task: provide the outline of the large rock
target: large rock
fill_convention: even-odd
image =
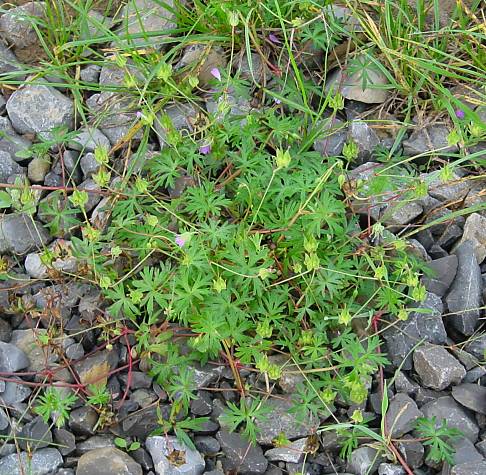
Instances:
[[[450,153],[457,150],[457,146],[450,146],[447,140],[450,130],[445,125],[439,124],[433,124],[435,125],[419,126],[413,131],[408,139],[403,142],[403,148],[406,156],[413,156],[425,154],[428,155],[433,153],[440,154]]]
[[[189,103],[181,103],[177,102],[165,108],[162,114],[157,117],[154,123],[155,129],[161,149],[167,146],[167,141],[168,133],[172,130],[185,134],[192,132],[197,119],[197,110],[193,104]],[[170,123],[169,127],[166,126],[168,121]]]
[[[264,445],[272,445],[272,440],[282,433],[290,440],[304,437],[314,433],[319,424],[319,420],[313,418],[309,418],[305,420],[300,420],[295,413],[290,411],[293,405],[289,400],[271,399],[264,403],[269,410],[267,418],[260,418],[255,421],[258,430],[257,437],[258,443]]]
[[[189,448],[182,444],[176,437],[170,436],[153,436],[146,439],[146,447],[152,457],[155,471],[159,475],[198,475],[202,474],[205,468],[205,463],[203,458],[199,452]]]
[[[424,276],[422,279],[422,283],[428,291],[433,293],[440,297],[444,296],[454,280],[457,271],[458,263],[457,255],[451,255],[445,257],[433,260],[427,264],[428,268],[432,271],[432,275],[429,277]]]
[[[49,475],[55,472],[63,463],[63,459],[59,451],[53,448],[43,448],[32,453],[22,452],[20,454],[14,453],[0,459],[0,475]]]
[[[372,157],[375,150],[380,144],[380,140],[373,128],[365,121],[360,119],[350,120],[348,132],[348,140],[357,143],[359,151],[357,159],[358,163],[363,163],[367,161]]]
[[[252,445],[249,441],[244,439],[239,433],[231,433],[223,430],[217,433],[217,438],[220,443],[222,451],[226,457],[223,461],[226,470],[231,471],[245,475],[254,475],[263,474],[266,470],[268,465],[268,461],[263,455],[261,447]]]
[[[45,2],[30,1],[18,7],[10,9],[0,17],[0,34],[11,44],[19,48],[24,48],[37,43],[38,37],[34,25],[39,22],[39,18],[45,17]]]
[[[28,367],[29,365],[29,360],[26,354],[22,350],[11,344],[3,342],[0,342],[0,372],[15,372]]]
[[[283,461],[291,463],[301,463],[306,453],[307,442],[308,442],[307,438],[302,438],[304,439],[299,439],[284,446],[271,449],[265,452],[265,458],[270,461]]]
[[[141,466],[137,463],[127,454],[116,448],[108,447],[93,450],[84,454],[79,458],[76,473],[76,475],[112,475],[116,474],[123,475],[142,475],[143,472]]]
[[[407,320],[399,322],[385,331],[384,336],[387,348],[387,353],[393,365],[397,367],[402,365],[402,369],[409,370],[412,368],[412,360],[411,351],[418,341],[423,339],[427,342],[435,344],[445,344],[447,341],[447,334],[442,319],[443,304],[439,297],[429,292],[424,302],[420,304],[420,308],[415,312],[411,312]]]
[[[335,92],[340,92],[344,98],[365,103],[384,103],[390,95],[389,84],[388,80],[384,74],[376,68],[364,54],[353,60],[361,65],[353,72],[338,69],[328,75],[326,83],[326,91],[332,90]]]
[[[14,161],[10,153],[5,151],[0,151],[0,183],[7,183],[9,178],[13,175],[25,175],[25,168],[21,167],[16,161]]]
[[[452,174],[452,180],[443,182],[437,172],[432,172],[430,173],[420,175],[420,178],[426,182],[428,186],[428,194],[432,197],[440,201],[455,201],[463,199],[467,195],[470,190],[470,185],[468,181],[462,180],[460,176],[455,173]]]
[[[388,409],[385,420],[388,433],[394,438],[398,438],[413,430],[415,426],[415,423],[419,417],[423,417],[423,413],[417,408],[417,404],[408,395],[399,393],[391,400]]]
[[[437,399],[426,404],[420,407],[426,418],[430,418],[435,417],[437,427],[441,426],[441,421],[445,420],[449,428],[455,428],[461,431],[466,438],[475,443],[478,437],[479,429],[472,414],[468,411],[460,406],[452,397],[446,396]]]
[[[481,414],[486,415],[486,387],[477,385],[476,384],[467,383],[452,387],[452,395],[455,400],[465,407]]]
[[[476,328],[480,315],[482,282],[480,269],[474,251],[474,244],[470,241],[466,241],[457,247],[455,252],[458,258],[458,269],[453,283],[445,300],[450,313],[452,314],[447,320],[448,325],[464,335],[469,336],[473,334]]]
[[[483,262],[486,257],[486,218],[477,213],[471,213],[466,220],[464,227],[463,234],[460,243],[461,244],[466,241],[471,241],[473,244],[476,257],[479,264]]]
[[[413,358],[415,370],[419,376],[423,384],[428,387],[437,390],[442,390],[451,385],[461,382],[466,374],[465,368],[443,347],[426,344],[414,350]]]
[[[462,464],[456,465],[450,470],[450,475],[484,475],[486,472],[486,461],[482,460],[484,461],[468,462]]]
[[[18,81],[22,77],[15,77],[19,74],[15,74],[20,70],[21,70],[21,66],[18,61],[15,55],[5,45],[1,40],[0,43],[0,75],[5,75],[5,80],[9,72],[14,79],[14,76]]]
[[[318,152],[325,157],[342,155],[341,154],[347,138],[347,127],[345,123],[338,119],[333,117],[330,117],[323,120],[318,126],[321,131],[314,142],[314,150]]]
[[[8,114],[13,126],[17,132],[22,134],[29,133],[35,133],[46,139],[50,139],[54,128],[63,126],[70,130],[74,127],[74,105],[72,100],[51,86],[36,84],[28,84],[15,91],[10,97],[6,105]]]
[[[155,0],[130,0],[124,8],[121,15],[122,21],[118,34],[123,41],[129,45],[139,46],[148,44],[157,49],[161,49],[164,45],[163,41],[171,34],[171,30],[176,27],[173,0],[169,0],[162,2]]]
[[[52,350],[42,345],[40,338],[47,336],[47,330],[43,329],[27,329],[23,330],[14,330],[12,333],[11,343],[24,352],[27,356],[29,360],[29,364],[28,368],[30,371],[39,372],[45,368],[46,364],[55,363],[58,359],[57,354]]]
[[[39,415],[32,421],[24,425],[20,433],[19,441],[18,442],[21,449],[27,450],[28,446],[31,450],[37,450],[46,447],[52,443],[52,434],[49,427]]]
[[[366,446],[353,450],[346,470],[355,475],[371,475],[377,472],[378,467],[382,461],[381,453],[377,449]]]
[[[86,127],[78,130],[77,133],[69,143],[69,147],[74,150],[88,152],[92,152],[98,147],[104,148],[108,150],[110,147],[110,142],[106,136],[102,132],[96,128],[90,127]]]

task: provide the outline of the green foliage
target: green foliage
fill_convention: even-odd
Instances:
[[[427,459],[437,463],[438,462],[445,461],[451,465],[455,464],[453,456],[455,451],[450,443],[464,435],[457,429],[448,427],[445,419],[438,423],[435,416],[430,418],[420,418],[417,420],[416,429],[421,437],[427,439],[422,443],[429,447]]]
[[[88,388],[89,395],[87,399],[88,404],[96,406],[104,406],[108,404],[111,399],[111,395],[107,389],[106,385],[94,384],[89,384],[87,390]]]
[[[116,437],[114,440],[115,445],[119,448],[126,450],[128,452],[134,451],[138,450],[141,446],[140,442],[136,441],[132,442],[129,444],[126,439],[124,439],[120,437]]]
[[[73,405],[76,403],[77,399],[76,395],[62,391],[54,387],[49,387],[45,390],[44,394],[39,397],[37,406],[35,406],[34,411],[41,416],[44,422],[48,423],[50,419],[55,420],[56,427],[61,428],[66,423],[69,418],[70,411]]]

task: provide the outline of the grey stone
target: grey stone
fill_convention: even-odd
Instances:
[[[0,151],[6,152],[10,154],[12,159],[18,162],[26,159],[22,157],[22,153],[30,149],[32,145],[32,142],[26,138],[17,134],[10,125],[10,130],[2,130],[0,127]],[[7,122],[10,124],[10,121]]]
[[[475,384],[469,384],[467,383],[452,387],[452,395],[454,399],[462,405],[476,412],[486,415],[486,387]]]
[[[51,86],[36,84],[28,84],[15,91],[10,97],[7,102],[7,110],[13,126],[18,133],[32,133],[39,134],[42,138],[50,139],[52,136],[51,132],[53,128],[64,126],[71,130],[74,123],[74,105],[72,100]]]
[[[449,428],[455,428],[461,431],[466,438],[475,443],[478,437],[479,428],[473,418],[467,410],[463,408],[451,397],[445,396],[446,397],[441,397],[422,406],[421,410],[426,418],[435,417],[437,426],[438,428],[443,420],[445,420]]]
[[[345,71],[338,69],[328,75],[326,82],[326,91],[340,92],[344,98],[365,103],[382,103],[386,101],[390,94],[388,89],[389,83],[385,75],[370,63],[366,56],[362,56],[355,58],[356,63],[360,63],[360,67],[355,72]],[[366,77],[366,82],[363,81]]]
[[[153,403],[157,399],[157,395],[153,392],[146,389],[135,389],[130,396],[130,400],[136,403],[141,407],[146,407]]]
[[[290,440],[304,437],[314,433],[319,424],[319,420],[310,417],[305,420],[300,420],[295,413],[290,411],[293,405],[289,400],[277,399],[271,399],[264,402],[271,416],[265,419],[262,418],[255,421],[258,430],[257,437],[258,443],[265,445],[272,445],[272,440],[282,433]]]
[[[150,455],[144,448],[141,447],[133,451],[130,451],[130,454],[136,462],[140,464],[143,469],[148,471],[154,468],[153,463],[153,461]]]
[[[448,253],[438,245],[434,244],[428,251],[428,253],[432,258],[433,259],[437,259],[445,257],[449,256],[448,255]]]
[[[266,65],[259,54],[251,52],[250,54],[251,60],[251,67],[248,58],[248,52],[245,51],[244,53],[240,55],[237,65],[237,71],[241,79],[248,81],[253,81],[257,84],[261,84],[266,76],[268,75],[268,69]]]
[[[453,475],[484,475],[486,472],[486,462],[485,460],[477,462],[468,462],[452,467],[450,474]]]
[[[402,393],[398,393],[391,399],[385,419],[388,432],[394,438],[398,438],[413,430],[416,422],[419,417],[423,417],[423,413],[418,409],[416,403],[407,395]]]
[[[11,154],[7,152],[0,150],[0,183],[7,183],[10,176],[15,175],[25,175],[25,169],[19,165],[14,159],[13,161]]]
[[[443,347],[425,344],[414,351],[413,358],[415,370],[418,374],[423,384],[428,387],[433,389],[440,390],[444,389],[452,384],[460,383],[466,374],[465,368]]]
[[[42,183],[50,169],[51,164],[50,164],[49,160],[45,159],[41,157],[36,157],[28,163],[28,170],[27,174],[30,181],[34,183]]]
[[[446,228],[437,241],[437,244],[447,251],[451,250],[453,246],[463,234],[462,228],[456,224],[450,223]]]
[[[71,411],[68,424],[70,429],[76,434],[81,435],[93,435],[95,432],[95,427],[98,420],[98,415],[94,409],[89,406],[82,406]]]
[[[49,350],[43,347],[39,339],[41,335],[46,335],[47,331],[44,329],[36,329],[14,330],[12,333],[11,343],[25,352],[29,360],[29,364],[28,368],[30,371],[39,372],[45,368],[46,363],[54,363],[59,359],[53,350]]]
[[[0,395],[0,402],[6,405],[15,405],[24,401],[30,396],[31,392],[30,388],[21,381],[20,379],[18,384],[15,379],[10,378],[11,380],[5,383],[5,389]]]
[[[464,350],[476,357],[478,360],[482,361],[486,360],[486,333],[475,335],[469,339],[467,344],[465,345]]]
[[[32,475],[47,475],[56,471],[63,463],[63,459],[59,451],[53,448],[43,448],[32,453],[22,452],[19,454],[15,453],[7,456],[0,459],[0,475],[23,475],[27,474]]]
[[[404,470],[400,465],[396,465],[388,463],[382,463],[378,468],[378,474],[381,475],[405,475],[405,471]]]
[[[480,452],[483,457],[486,457],[486,440],[482,440],[482,441],[477,443],[476,446],[477,450]]]
[[[428,267],[433,273],[431,277],[422,277],[422,283],[428,291],[434,293],[440,297],[444,296],[454,280],[457,271],[458,263],[457,255],[452,255],[434,260],[428,263]]]
[[[8,417],[3,408],[0,407],[0,431],[3,431],[9,427],[10,423],[9,417]],[[0,397],[1,399],[1,394]],[[2,456],[4,455],[3,453]]]
[[[476,257],[479,264],[483,262],[486,257],[486,218],[477,213],[472,213],[467,217],[464,227],[464,232],[460,243],[467,241],[471,241],[473,244]]]
[[[411,468],[415,469],[419,467],[423,464],[425,450],[423,445],[418,441],[410,435],[406,435],[398,441],[396,445],[401,454],[404,456],[407,463]]]
[[[85,211],[88,213],[92,211],[98,204],[102,198],[102,194],[98,193],[102,188],[92,179],[88,178],[78,185],[78,189],[81,190],[86,191],[88,195],[88,200],[85,206]]]
[[[122,422],[123,433],[128,436],[142,438],[146,437],[156,429],[159,427],[157,411],[155,407],[148,407],[126,417]],[[163,414],[168,415],[169,409],[167,406],[160,406]]]
[[[379,466],[382,460],[378,451],[374,448],[366,446],[353,450],[346,470],[356,475],[371,475],[377,472]]]
[[[334,117],[330,117],[323,120],[319,127],[320,133],[314,143],[314,150],[318,152],[324,157],[341,155],[348,133],[346,124],[342,121]]]
[[[95,159],[94,153],[89,152],[82,156],[80,162],[81,169],[85,178],[90,177],[98,172],[102,165]]]
[[[431,259],[426,250],[424,246],[417,240],[413,239],[409,239],[408,241],[407,239],[407,244],[406,251],[417,257],[420,260],[425,262],[429,262],[432,260]],[[435,292],[428,290],[433,293]]]
[[[194,365],[188,367],[190,372],[191,372],[194,384],[198,389],[201,389],[207,387],[219,379],[223,370],[223,366],[206,366]]]
[[[10,9],[0,17],[0,34],[11,44],[19,48],[24,48],[32,45],[38,42],[38,37],[34,25],[41,18],[45,16],[45,2],[40,2],[32,1],[20,6]]]
[[[4,113],[5,113],[6,109],[6,101],[3,95],[0,94],[0,115]],[[0,54],[1,56],[1,52]],[[1,62],[1,58],[0,60]]]
[[[299,439],[287,445],[279,447],[274,448],[266,451],[264,456],[270,461],[282,461],[292,463],[300,464],[303,460],[306,452],[307,442],[307,438],[302,438],[304,439]]]
[[[48,425],[44,422],[40,416],[38,416],[32,421],[24,425],[24,426],[20,432],[19,440],[18,442],[21,449],[26,450],[28,447],[33,450],[40,449],[49,446],[52,442],[52,434]]]
[[[420,387],[417,383],[413,381],[406,375],[401,371],[397,371],[394,382],[395,386],[396,393],[405,393],[410,396],[415,394]]]
[[[215,455],[220,451],[221,447],[219,441],[213,437],[209,436],[197,436],[194,440],[195,445],[198,451],[206,455]]]
[[[76,444],[75,435],[69,431],[65,429],[61,428],[55,428],[53,432],[54,437],[54,441],[58,444],[58,448],[62,455],[64,456],[68,455],[72,453],[76,450]]]
[[[116,448],[108,447],[110,448],[102,448],[93,450],[84,454],[79,458],[77,466],[76,475],[112,475],[116,474],[125,475],[142,475],[143,472],[141,466],[137,463],[127,454]]]
[[[161,49],[172,30],[176,27],[173,1],[169,0],[161,4],[155,0],[130,0],[122,11],[121,18],[122,22],[118,32],[121,41],[129,45],[140,47],[147,44],[157,49]],[[119,46],[119,40],[115,43]],[[133,38],[128,38],[127,36],[133,36]]]
[[[221,445],[221,449],[225,456],[223,463],[226,472],[228,470],[235,471],[244,475],[254,475],[263,474],[266,470],[268,465],[268,461],[263,455],[262,449],[257,445],[253,445],[237,433],[231,433],[223,430],[217,433],[217,438]]]
[[[411,350],[422,339],[430,343],[439,344],[445,344],[447,341],[447,334],[442,319],[443,304],[440,298],[434,294],[428,292],[425,301],[420,304],[418,311],[410,312],[408,319],[405,321],[401,321],[384,332],[384,338],[386,342],[387,349],[387,353],[393,365],[397,367],[401,366],[403,370],[410,370],[412,367],[412,361]]]
[[[474,244],[470,241],[465,241],[457,248],[455,252],[458,258],[458,269],[453,283],[445,299],[447,305],[449,310],[452,314],[447,321],[448,325],[464,335],[469,336],[473,334],[478,323],[481,304],[481,294],[482,286],[480,269],[474,251]]]
[[[207,391],[199,391],[197,395],[197,399],[192,400],[190,405],[191,413],[198,416],[206,416],[212,412],[213,406],[212,399],[210,395]]]
[[[160,114],[156,119],[154,123],[155,132],[156,132],[161,149],[163,149],[167,144],[167,135],[172,128],[177,131],[183,134],[187,134],[192,132],[197,118],[197,110],[193,104],[189,103],[182,103],[178,102],[166,107],[163,112],[164,119]],[[169,119],[171,124],[170,128],[167,128],[165,122]]]
[[[71,345],[70,345],[65,349],[65,353],[66,357],[70,360],[76,360],[82,358],[84,355],[84,349],[81,343],[75,343]]]
[[[461,179],[461,177],[455,173],[453,173],[451,181],[445,182],[441,181],[440,176],[435,172],[427,174],[422,174],[421,177],[428,185],[428,192],[430,196],[440,201],[454,201],[463,199],[468,193],[470,189],[470,184],[466,181]]]
[[[349,122],[348,141],[352,141],[357,144],[359,150],[357,159],[358,163],[363,163],[370,160],[375,150],[380,144],[380,140],[375,131],[370,127],[366,121],[358,119],[355,119]],[[422,210],[421,206],[419,210]]]
[[[116,368],[119,360],[118,352],[114,349],[110,350],[106,350],[100,351],[76,363],[74,366],[82,383],[87,384],[105,384],[108,376],[109,372]]]
[[[110,141],[99,129],[91,127],[86,127],[79,129],[76,135],[69,143],[69,147],[74,150],[78,151],[89,152],[93,152],[97,147],[104,148],[109,150],[110,146]]]
[[[132,371],[131,376],[131,389],[138,389],[143,388],[147,389],[151,387],[152,383],[152,377],[145,373],[140,371]],[[128,375],[120,375],[119,377],[120,381],[126,385],[128,381]]]
[[[63,468],[59,470],[58,470],[55,475],[75,475],[75,473],[73,469],[69,468]]]
[[[435,124],[433,125],[419,126],[413,131],[408,139],[403,142],[403,148],[406,156],[413,156],[425,154],[439,154],[439,155],[453,152],[457,150],[457,146],[450,146],[447,140],[450,130],[445,125],[439,124]]]
[[[80,455],[90,452],[94,450],[110,448],[115,448],[114,436],[107,434],[101,434],[90,437],[84,441],[78,443],[75,448],[77,453]]]
[[[158,475],[198,475],[202,474],[205,468],[205,463],[203,458],[200,453],[183,445],[176,437],[170,436],[160,437],[162,436],[152,436],[147,438],[146,443],[146,447],[153,459],[155,471]],[[171,462],[170,457],[174,450],[180,451],[180,461],[177,465]]]
[[[29,365],[29,360],[25,352],[18,348],[14,345],[9,343],[0,342],[0,372],[15,372],[28,367]]]
[[[93,64],[88,64],[88,65],[82,68],[81,67],[80,76],[81,81],[83,81],[87,83],[98,83],[100,74],[101,68],[99,65]]]
[[[454,453],[453,457],[454,461],[454,465],[457,465],[468,462],[478,462],[482,461],[483,457],[478,451],[474,445],[469,439],[463,437],[459,437],[461,438],[454,439],[450,442],[453,449],[454,449]]]
[[[19,63],[17,59],[11,50],[6,47],[2,40],[0,43],[0,74],[6,79],[10,75],[17,80],[21,80],[26,76],[24,75],[18,74],[22,67]]]

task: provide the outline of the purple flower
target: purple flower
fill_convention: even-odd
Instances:
[[[186,241],[182,235],[177,234],[175,238],[175,244],[181,248],[185,245]]]
[[[465,118],[465,112],[461,109],[457,109],[455,112],[456,117],[461,120]]]
[[[143,113],[141,111],[137,111],[136,113],[136,117],[139,119],[141,119],[143,117]]]
[[[274,98],[274,101],[276,105],[281,104],[281,100],[277,98]]]
[[[206,155],[210,153],[211,151],[211,144],[208,143],[200,146],[199,151],[201,154]]]
[[[276,44],[280,44],[281,42],[277,36],[271,33],[271,34],[268,35],[268,39],[273,43]]]
[[[221,74],[218,68],[215,67],[210,70],[211,75],[219,81],[221,81]]]

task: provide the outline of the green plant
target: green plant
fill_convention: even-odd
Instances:
[[[455,428],[448,427],[445,419],[439,422],[437,421],[435,416],[430,418],[419,418],[416,424],[416,428],[420,436],[421,437],[427,439],[422,443],[430,448],[429,449],[426,459],[436,462],[445,461],[452,465],[454,464],[454,460],[453,456],[455,452],[454,448],[451,446],[451,442],[463,436],[462,432]]]
[[[141,446],[140,442],[136,441],[132,441],[129,445],[126,439],[120,437],[116,437],[114,440],[115,445],[120,448],[124,449],[128,452],[134,451],[138,450]]]
[[[89,394],[87,398],[88,404],[95,406],[105,406],[109,403],[111,399],[111,395],[107,389],[106,385],[96,384],[90,384],[87,388]]]
[[[63,426],[69,418],[70,410],[77,400],[77,395],[63,391],[57,388],[50,386],[45,391],[43,395],[39,396],[38,404],[34,407],[34,411],[41,416],[44,421],[48,423],[50,419],[54,420],[57,427],[59,428]]]

